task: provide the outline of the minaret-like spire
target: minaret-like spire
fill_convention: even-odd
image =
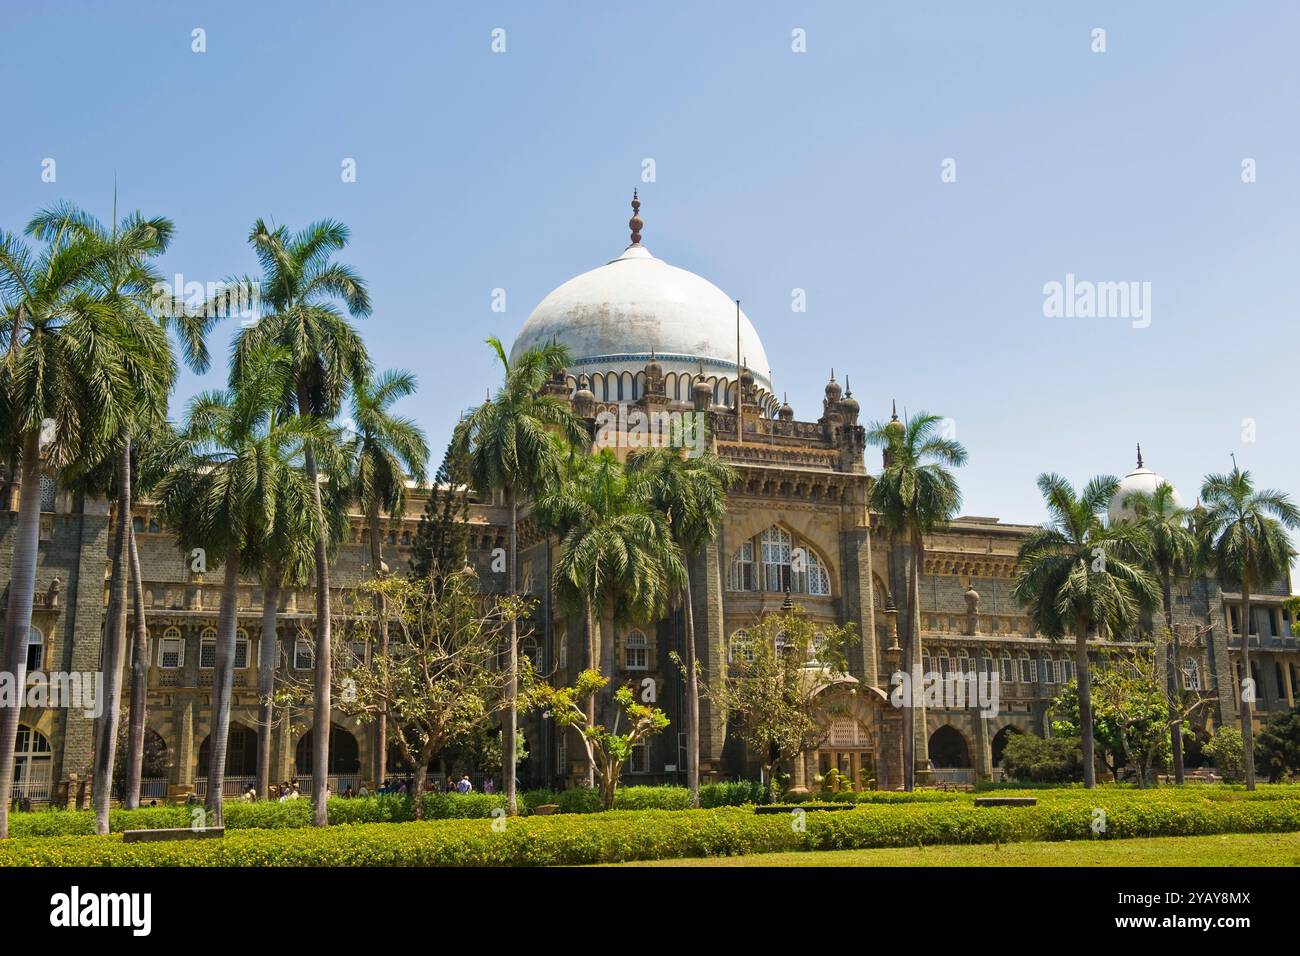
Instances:
[[[891,400],[891,421],[897,421],[898,419],[896,407],[896,400]]]
[[[845,389],[845,397],[847,398],[852,396],[851,385],[848,377],[846,374]]]
[[[1139,469],[1144,467],[1143,459],[1141,451],[1140,443],[1137,443],[1137,466]]]
[[[631,203],[633,211],[633,215],[629,222],[629,226],[631,230],[631,244],[640,244],[641,240],[641,231],[644,226],[644,222],[639,214],[641,203],[638,197],[637,191],[634,187],[634,194]]]

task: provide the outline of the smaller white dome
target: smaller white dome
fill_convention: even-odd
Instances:
[[[1138,452],[1137,467],[1120,480],[1118,489],[1108,505],[1108,516],[1111,524],[1124,520],[1134,520],[1136,516],[1133,508],[1125,503],[1127,498],[1136,493],[1152,495],[1161,484],[1172,484],[1160,475],[1144,466],[1139,445]],[[1175,487],[1172,495],[1175,506],[1181,509],[1185,505]]]

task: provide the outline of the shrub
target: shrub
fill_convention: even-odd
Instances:
[[[366,824],[320,829],[311,827],[229,831],[223,840],[123,844],[120,835],[9,839],[0,845],[0,866],[36,865],[335,866],[435,865],[446,866],[564,865],[784,851],[1050,840],[1076,840],[1227,833],[1287,832],[1300,829],[1300,802],[1292,798],[1211,800],[1124,791],[1089,791],[1084,799],[1053,800],[1027,808],[982,808],[945,802],[882,806],[861,805],[845,812],[808,814],[803,831],[793,827],[785,814],[758,815],[749,809],[729,808],[704,811],[614,811],[602,814],[520,818],[498,833],[485,820],[437,820],[403,824]],[[1091,832],[1094,806],[1106,809],[1106,831],[1098,837]]]
[[[1083,780],[1082,756],[1079,739],[1066,737],[1044,739],[1032,734],[1017,734],[1009,736],[1003,754],[1003,768],[1008,775],[1019,781],[1062,783]]]
[[[1254,738],[1257,771],[1273,783],[1280,780],[1290,771],[1300,770],[1300,706],[1287,711],[1280,711],[1270,714],[1264,721],[1259,734]]]
[[[1244,746],[1240,731],[1234,727],[1222,726],[1217,728],[1211,740],[1205,744],[1203,751],[1213,762],[1214,767],[1226,781],[1239,781],[1244,776]]]
[[[740,781],[704,784],[699,787],[700,808],[710,808],[764,803],[768,798],[767,788],[757,781],[740,780]]]

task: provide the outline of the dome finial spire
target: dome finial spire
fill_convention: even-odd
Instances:
[[[633,211],[633,215],[629,222],[629,226],[631,230],[631,243],[635,245],[641,243],[641,230],[644,226],[644,222],[641,218],[639,214],[641,204],[637,191],[634,187],[634,194],[631,203]]]
[[[1141,451],[1140,443],[1137,443],[1137,467],[1140,468],[1144,467],[1143,459]]]

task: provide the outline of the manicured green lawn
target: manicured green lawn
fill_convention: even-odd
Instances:
[[[1300,833],[1277,834],[1232,834],[1190,837],[1172,837],[1086,842],[1032,842],[995,845],[949,845],[909,848],[769,853],[735,857],[690,858],[619,864],[625,866],[758,867],[869,867],[892,866],[923,867],[998,866],[1300,866]]]

